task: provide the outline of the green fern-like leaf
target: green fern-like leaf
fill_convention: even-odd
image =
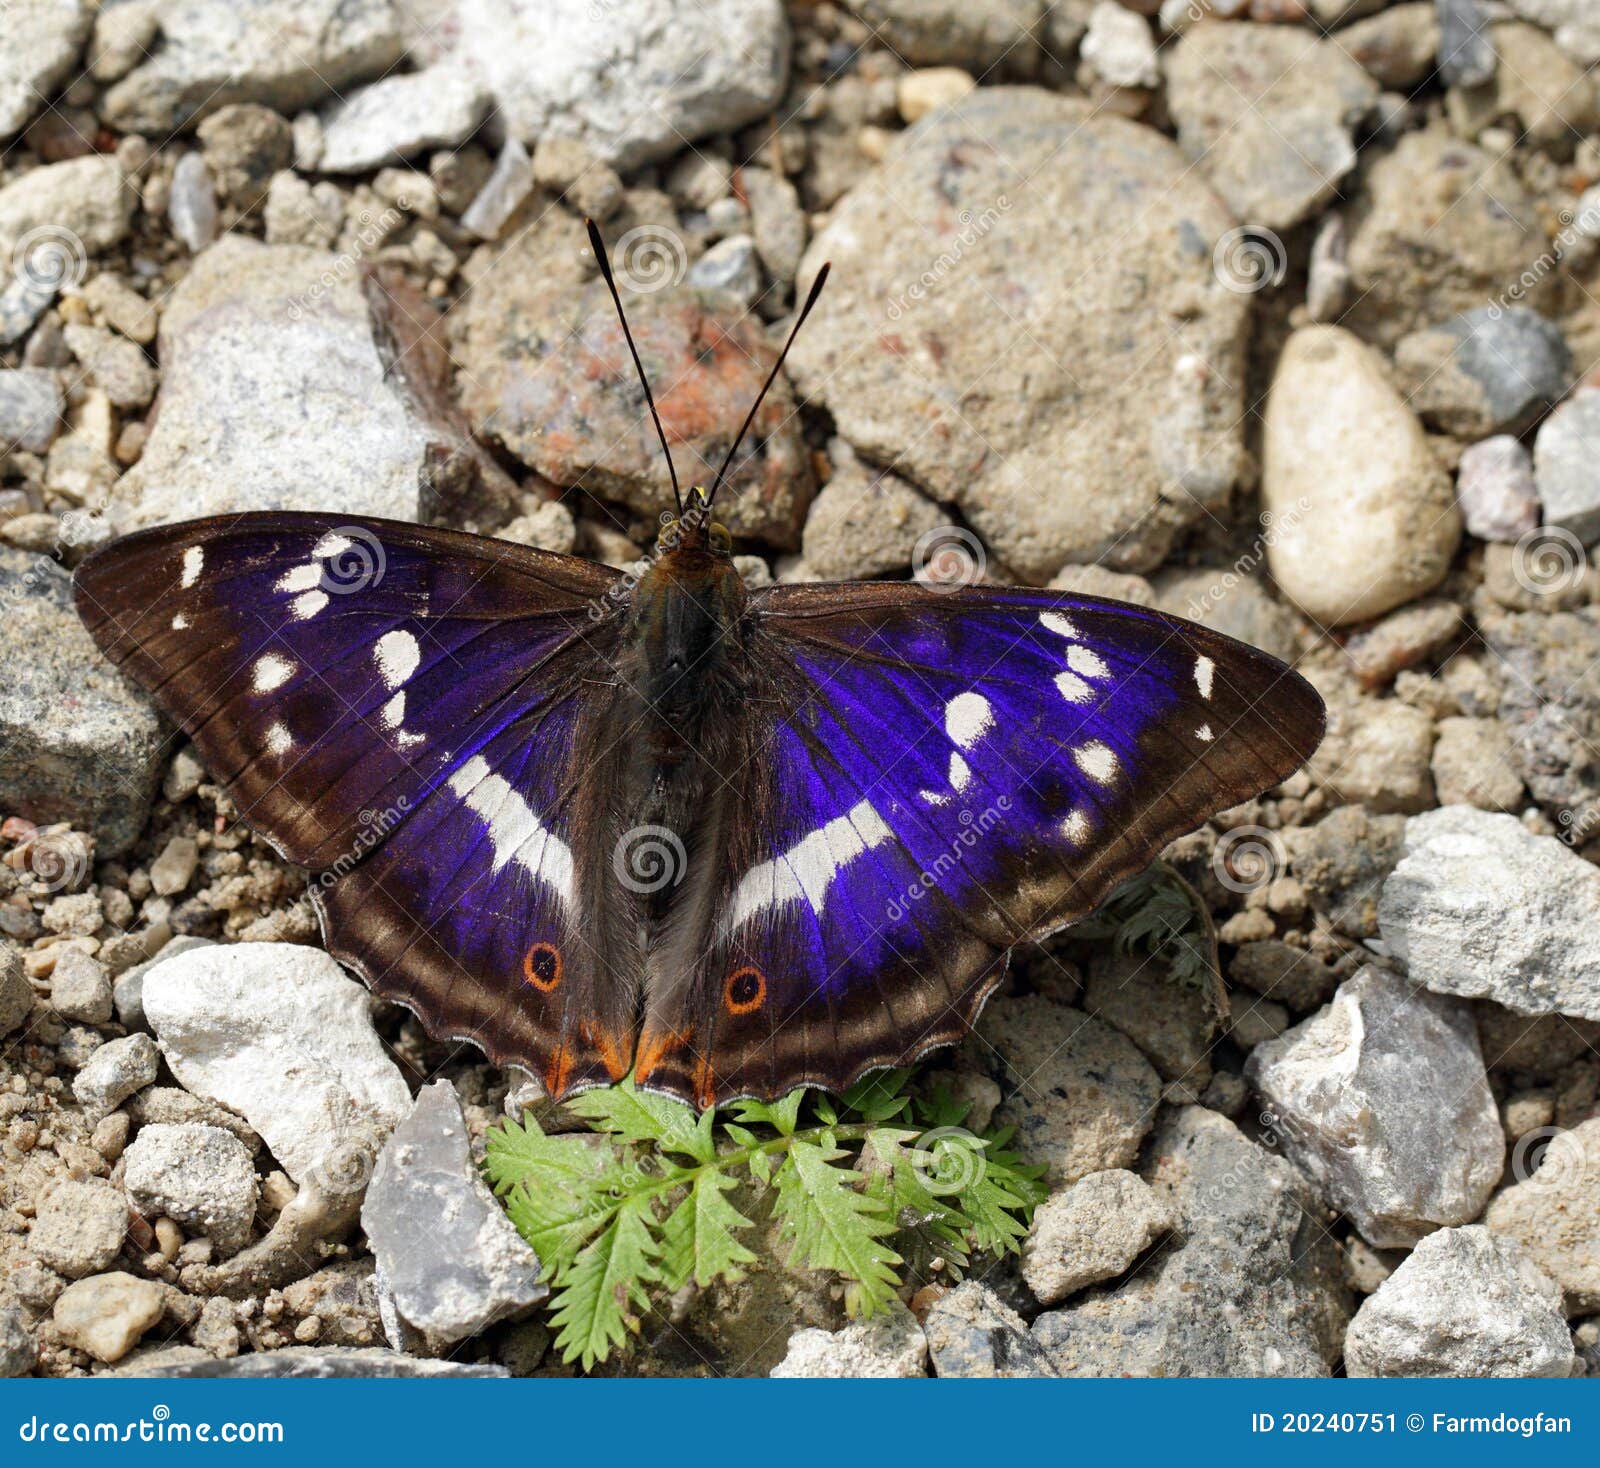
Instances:
[[[853,1170],[832,1165],[847,1155],[840,1148],[794,1139],[773,1181],[777,1192],[775,1208],[784,1236],[791,1245],[793,1260],[809,1268],[835,1271],[851,1283],[846,1300],[867,1316],[887,1306],[898,1283],[894,1267],[903,1261],[887,1240],[895,1230],[891,1212],[880,1193],[862,1185],[863,1180]]]
[[[557,1274],[558,1296],[550,1321],[557,1329],[556,1344],[568,1360],[578,1360],[586,1370],[609,1355],[639,1323],[636,1312],[648,1304],[648,1287],[662,1277],[657,1261],[661,1250],[653,1235],[655,1217],[649,1198],[637,1196],[625,1199],[604,1229]]]
[[[689,1186],[688,1191],[666,1219],[662,1229],[662,1270],[665,1287],[672,1292],[692,1281],[703,1288],[720,1279],[736,1279],[745,1267],[758,1262],[757,1257],[739,1241],[738,1233],[755,1225],[731,1203],[726,1195],[736,1187],[735,1180],[709,1169],[700,1172]]]

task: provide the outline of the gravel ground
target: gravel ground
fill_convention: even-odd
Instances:
[[[1600,20],[1588,0],[824,0],[439,0],[10,0],[0,74],[0,958],[0,1369],[9,1374],[555,1371],[537,1266],[476,1179],[483,1131],[531,1089],[364,994],[321,949],[303,878],[249,833],[183,741],[99,657],[69,606],[70,568],[132,527],[279,506],[420,519],[629,565],[671,494],[634,387],[587,372],[586,324],[608,314],[581,221],[602,223],[690,478],[744,415],[763,338],[776,338],[820,263],[834,269],[729,512],[752,581],[945,573],[1106,593],[1188,614],[1296,662],[1329,703],[1330,737],[1305,771],[1168,850],[1215,917],[1227,1019],[1111,949],[1070,935],[1022,958],[972,1040],[934,1063],[1049,1167],[1052,1187],[1022,1258],[965,1281],[913,1280],[902,1315],[847,1325],[836,1290],[771,1266],[650,1321],[623,1372],[815,1375],[1583,1375],[1600,1371],[1600,580]]]

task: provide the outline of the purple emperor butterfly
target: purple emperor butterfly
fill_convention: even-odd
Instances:
[[[136,533],[94,554],[76,574],[77,607],[96,640],[190,736],[247,821],[287,859],[321,874],[312,886],[329,949],[380,994],[411,1007],[435,1035],[472,1040],[497,1062],[530,1068],[556,1096],[625,1078],[704,1107],[737,1096],[775,1097],[804,1082],[839,1090],[873,1067],[907,1063],[966,1034],[1003,974],[1009,949],[1084,916],[1176,835],[1287,778],[1318,745],[1324,710],[1311,687],[1272,657],[1200,626],[1141,607],[1045,590],[882,583],[744,587],[713,508],[755,407],[710,488],[689,490],[641,575],[464,533],[386,521],[284,511],[213,518]],[[602,243],[591,235],[602,273],[616,295]]]

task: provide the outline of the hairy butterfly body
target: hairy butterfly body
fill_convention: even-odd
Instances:
[[[245,818],[287,858],[308,868],[328,947],[379,992],[413,1008],[433,1033],[477,1042],[495,1061],[530,1068],[554,1095],[626,1077],[702,1106],[740,1095],[776,1096],[803,1082],[840,1090],[872,1067],[908,1062],[965,1034],[1002,975],[1008,949],[1084,916],[1177,835],[1286,779],[1321,739],[1322,704],[1299,676],[1258,650],[1153,610],[1055,592],[882,583],[744,588],[712,509],[715,485],[693,490],[637,580],[592,562],[420,525],[285,512],[219,518],[139,532],[92,555],[76,575],[78,609],[103,650],[149,690],[194,742]]]

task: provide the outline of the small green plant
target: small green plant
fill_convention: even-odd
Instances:
[[[759,1216],[770,1212],[789,1266],[832,1272],[844,1281],[849,1312],[869,1316],[892,1302],[908,1256],[937,1253],[957,1275],[973,1254],[1017,1252],[1034,1208],[1045,1196],[1040,1169],[1024,1165],[1007,1147],[1009,1131],[982,1137],[961,1129],[968,1108],[941,1091],[926,1099],[902,1094],[911,1071],[879,1072],[839,1098],[801,1089],[772,1104],[744,1101],[698,1115],[680,1102],[637,1090],[630,1082],[581,1094],[567,1105],[591,1130],[548,1135],[530,1116],[490,1130],[485,1170],[515,1225],[539,1255],[552,1289],[552,1320],[563,1359],[590,1367],[624,1345],[654,1301],[689,1285],[736,1279],[757,1257],[746,1244]]]

